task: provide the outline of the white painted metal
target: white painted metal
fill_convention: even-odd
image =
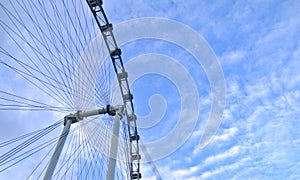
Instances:
[[[70,127],[72,123],[72,119],[68,119],[65,121],[65,125],[62,132],[59,140],[57,144],[54,152],[52,156],[46,172],[44,176],[44,180],[50,180],[52,176],[59,158],[66,140],[68,134],[70,129]]]
[[[141,179],[140,166],[140,159],[141,157],[139,151],[139,142],[136,118],[132,98],[133,100],[133,96],[131,93],[128,81],[128,75],[125,69],[122,58],[121,54],[121,50],[118,46],[115,38],[113,32],[113,25],[109,22],[107,17],[102,6],[103,3],[102,0],[85,0],[89,6],[91,10],[105,42],[106,46],[111,58],[115,71],[119,85],[121,96],[123,100],[124,109],[124,113],[126,117],[128,125],[128,132],[130,139],[129,146],[130,146],[129,150],[130,156],[130,179]]]
[[[113,126],[113,133],[111,139],[110,156],[108,166],[108,170],[106,178],[106,180],[113,180],[114,178],[116,165],[116,161],[118,150],[119,137],[120,123],[121,118],[122,120],[123,114],[123,110],[124,110],[123,106],[117,110]]]
[[[78,111],[77,116],[78,114],[78,119],[82,120],[84,117],[94,116],[96,115],[103,114],[107,113],[107,108],[104,108],[95,110],[87,111]]]
[[[74,123],[78,122],[79,120],[83,120],[84,117],[87,117],[102,114],[109,113],[107,114],[113,115],[117,114],[114,124],[113,131],[114,134],[119,134],[119,130],[120,122],[119,122],[123,115],[122,114],[124,109],[123,106],[108,106],[105,108],[88,111],[78,111],[74,114],[67,115],[65,118],[63,131],[62,131],[61,135],[54,152],[52,156],[46,172],[44,176],[44,180],[48,180],[51,179],[61,153],[69,132],[71,124]],[[118,144],[114,144],[117,143],[112,141],[117,141],[117,139],[112,139],[111,146],[115,148],[112,148],[111,150],[113,154],[114,155],[117,150],[117,148],[116,150]],[[113,168],[115,166],[115,162],[114,164]],[[116,156],[111,156],[111,157],[115,157]]]

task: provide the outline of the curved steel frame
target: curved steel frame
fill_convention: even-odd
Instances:
[[[86,0],[95,19],[103,37],[105,41],[106,46],[110,55],[118,81],[121,93],[123,99],[124,109],[125,114],[127,119],[130,144],[130,179],[141,179],[140,166],[140,162],[141,156],[139,152],[139,140],[140,138],[138,134],[136,121],[137,119],[134,111],[133,100],[132,102],[133,97],[131,93],[127,77],[128,77],[127,73],[124,67],[121,55],[121,51],[117,44],[112,30],[113,30],[112,24],[109,22],[107,17],[102,6],[103,3],[102,0]]]

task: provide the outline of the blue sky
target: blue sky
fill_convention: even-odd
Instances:
[[[179,148],[174,153],[154,162],[163,179],[300,179],[300,174],[298,169],[300,160],[299,150],[300,144],[300,92],[299,88],[300,80],[299,68],[300,46],[299,42],[300,32],[299,1],[213,1],[175,1],[167,0],[155,1],[129,0],[119,1],[104,1],[104,8],[111,22],[116,24],[133,19],[147,17],[155,17],[171,19],[186,24],[202,36],[213,50],[218,58],[224,74],[226,85],[226,108],[224,112],[222,123],[213,140],[208,146],[201,148],[200,143],[203,132],[203,128],[207,122],[211,109],[211,103],[210,85],[204,70],[189,53],[170,43],[152,40],[145,40],[129,43],[122,47],[125,63],[140,55],[151,53],[157,53],[171,57],[188,71],[195,82],[199,97],[200,110],[196,126],[190,138]],[[148,121],[158,118],[159,120],[153,127],[141,128],[140,132],[145,143],[157,140],[165,136],[172,131],[178,122],[180,107],[180,95],[175,84],[166,78],[152,74],[140,78],[134,82],[132,87],[137,114]],[[28,96],[43,101],[45,97],[41,95],[37,96],[32,92],[33,87],[22,81],[6,82],[12,77],[16,79],[21,78],[4,68],[0,73],[6,75],[1,78],[1,90],[13,89],[16,93]],[[16,126],[9,128],[15,131],[26,131],[36,126],[35,122],[42,116],[38,113],[34,113],[34,119],[27,111],[22,114],[16,113]],[[50,113],[38,124],[42,127],[51,122],[63,116],[63,114]],[[143,175],[143,179],[156,179],[148,164],[142,164],[141,170]],[[1,126],[9,121],[9,112],[1,112]],[[151,116],[156,112],[162,109],[153,107],[162,105],[166,113],[161,117]],[[5,131],[1,127],[1,137],[13,137],[12,131]],[[156,101],[148,107],[148,100],[156,94]],[[22,124],[22,118],[30,119],[24,128]]]
[[[299,87],[300,77],[298,72],[300,47],[298,38],[300,34],[300,22],[297,10],[300,6],[299,1],[158,1],[124,1],[120,2],[112,1],[103,4],[113,24],[134,18],[147,17],[160,17],[169,18],[187,24],[203,36],[215,52],[222,66],[226,82],[226,108],[221,126],[213,142],[202,150],[198,146],[200,135],[196,128],[191,138],[183,146],[170,156],[155,162],[162,176],[167,179],[283,179],[298,179],[300,174],[297,169],[299,165],[299,102]],[[199,121],[206,119],[210,104],[203,99]],[[140,84],[140,91],[144,87],[146,92],[152,91],[149,83],[153,82],[149,77],[147,85]],[[151,172],[143,170],[145,177],[151,178]],[[207,80],[195,79],[205,83],[202,90],[206,87],[208,81]],[[203,97],[207,97],[203,91],[199,90]],[[202,122],[198,122],[198,128]]]

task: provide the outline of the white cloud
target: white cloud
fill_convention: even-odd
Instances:
[[[242,166],[245,162],[249,160],[249,158],[245,158],[240,160],[239,161],[232,164],[230,164],[216,168],[210,171],[206,171],[202,173],[199,177],[199,179],[206,179],[212,176],[219,175],[217,174],[223,173],[230,172],[234,170],[235,169],[237,169]]]
[[[214,139],[214,141],[223,141],[230,140],[231,137],[235,135],[236,135],[236,134],[238,130],[236,127],[232,127],[228,129],[225,129],[223,134],[215,136]]]
[[[225,62],[223,63],[233,64],[243,60],[245,57],[247,53],[245,50],[236,50],[238,51],[234,51],[223,53],[225,54],[221,56],[220,60],[223,61]]]
[[[214,135],[216,136],[212,137],[212,141],[211,144],[224,143],[224,141],[228,141],[229,140],[237,133],[238,129],[235,127],[234,127],[227,129],[223,130],[223,133],[220,135]],[[203,148],[200,144],[198,145],[197,145],[193,151],[193,155],[198,155],[203,149]],[[197,136],[196,137],[199,138],[201,137],[197,135],[200,135],[201,133],[200,131],[196,131],[196,134],[193,136]]]
[[[216,178],[221,177],[227,180],[234,176],[238,179],[245,179],[253,177],[263,177],[264,174],[295,179],[299,178],[298,168],[299,164],[299,124],[300,96],[299,85],[300,81],[299,68],[299,62],[300,50],[297,37],[299,37],[299,13],[295,13],[299,10],[299,1],[292,1],[277,3],[268,1],[244,1],[231,3],[221,2],[212,4],[194,1],[187,2],[169,1],[158,2],[150,1],[105,1],[104,5],[113,22],[127,20],[134,17],[155,16],[169,17],[191,25],[204,35],[221,57],[222,62],[224,66],[227,83],[227,103],[223,124],[209,147],[201,150],[198,145],[203,131],[203,126],[199,125],[189,142],[176,152],[164,160],[158,163],[160,172],[168,179],[187,179]],[[142,167],[145,179],[154,179],[149,168]],[[36,92],[30,91],[28,95],[48,102],[55,103],[39,94],[34,96]],[[204,105],[209,105],[209,98],[204,98]],[[43,116],[48,118],[61,116],[60,115]],[[202,112],[201,117],[208,116],[206,112]],[[23,118],[28,120],[28,115],[22,114]],[[36,125],[35,119],[31,119],[32,125]],[[1,113],[1,117],[7,117],[6,113]]]
[[[222,153],[212,156],[211,156],[204,160],[204,165],[212,164],[213,163],[217,163],[215,162],[220,161],[236,155],[240,153],[241,147],[239,146],[235,146],[226,151]]]

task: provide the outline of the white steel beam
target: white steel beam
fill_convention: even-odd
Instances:
[[[116,113],[116,114],[113,126],[113,131],[111,139],[110,154],[108,166],[108,170],[106,178],[106,180],[113,180],[114,178],[115,173],[116,163],[118,148],[119,136],[120,124],[120,120],[121,120],[123,116],[123,112],[124,108],[122,106],[121,109],[120,107]]]

